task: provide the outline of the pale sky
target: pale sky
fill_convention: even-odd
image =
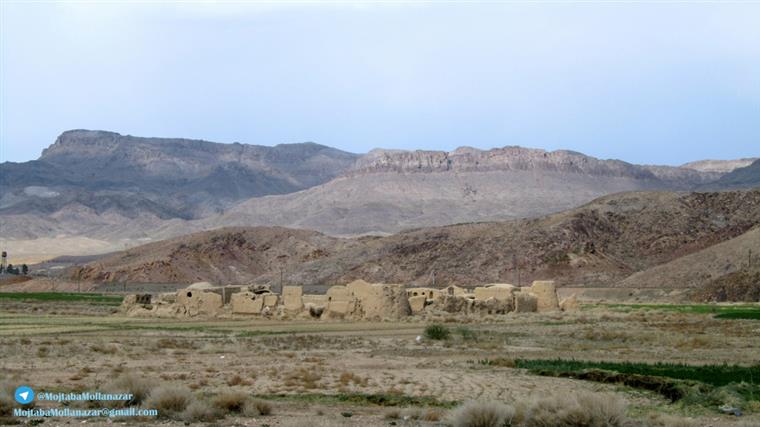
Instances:
[[[140,136],[180,137],[267,145],[311,141],[358,153],[377,148],[452,150],[460,145],[487,148],[512,145],[549,149],[571,149],[602,158],[617,158],[635,163],[678,164],[704,158],[728,158],[760,156],[760,2],[411,2],[275,2],[12,2],[0,0],[0,162],[34,160],[63,130],[79,128],[108,130]]]

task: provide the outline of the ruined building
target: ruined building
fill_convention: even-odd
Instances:
[[[397,320],[405,317],[436,312],[478,316],[478,315],[578,310],[578,304],[574,296],[559,303],[553,281],[536,281],[529,287],[517,287],[510,284],[489,284],[469,290],[455,286],[440,289],[436,288],[408,287],[398,284],[372,284],[358,279],[346,285],[332,286],[324,294],[316,295],[304,294],[302,286],[284,286],[281,294],[275,293],[267,286],[258,285],[217,287],[205,282],[197,283],[173,293],[130,295],[125,298],[122,307],[127,314],[135,316],[178,317],[258,316],[285,319],[300,319]]]

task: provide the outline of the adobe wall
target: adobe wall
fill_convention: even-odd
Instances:
[[[299,312],[303,310],[304,304],[302,297],[303,297],[303,288],[300,286],[285,286],[283,289],[283,294],[282,296],[284,309],[290,312]]]
[[[509,302],[513,301],[514,297],[513,294],[518,288],[510,284],[492,284],[481,287],[476,287],[474,290],[474,295],[476,300],[484,301],[493,298],[500,301]]]
[[[187,289],[181,289],[176,292],[176,303],[178,310],[178,314],[192,317],[200,315],[213,316],[221,314],[223,307],[222,295],[207,290]]]
[[[442,291],[440,289],[421,287],[417,287],[413,288],[407,288],[406,290],[408,298],[419,296],[424,296],[429,299],[433,299],[442,295]]]
[[[517,313],[523,313],[536,312],[538,308],[538,299],[535,295],[528,292],[515,292],[515,300],[514,311]]]
[[[537,297],[537,309],[539,312],[554,311],[560,310],[554,281],[534,281],[528,291]]]

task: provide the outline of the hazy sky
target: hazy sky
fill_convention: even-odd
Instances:
[[[697,159],[760,156],[760,2],[513,2],[321,3],[83,2],[0,2],[0,161],[32,160],[64,130],[75,128],[100,129],[141,136],[183,137],[267,145],[308,140],[359,153],[376,147],[450,150],[463,145],[485,148],[508,145],[574,150],[604,158],[616,158],[638,163],[678,164]]]

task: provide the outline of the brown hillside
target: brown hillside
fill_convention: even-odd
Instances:
[[[747,269],[731,273],[710,282],[696,293],[696,299],[700,301],[715,301],[719,302],[730,301],[734,301],[755,302],[760,301],[760,270],[752,270]]]
[[[738,272],[747,267],[749,253],[760,254],[760,227],[756,227],[751,230],[739,236],[694,253],[634,274],[617,284],[622,287],[637,288],[662,288],[679,287],[700,288],[713,281],[730,274]]]
[[[220,283],[275,282],[279,276],[279,264],[273,260],[284,260],[286,280],[291,283],[322,285],[345,282],[358,278],[376,281],[444,285],[452,283],[467,285],[498,281],[518,281],[513,259],[517,260],[522,283],[538,278],[555,278],[560,284],[611,285],[636,272],[648,269],[741,235],[760,222],[760,190],[710,193],[633,192],[604,197],[578,208],[541,218],[489,223],[479,223],[419,229],[390,236],[349,239],[330,238],[315,232],[262,227],[221,229],[139,247],[87,266],[75,272],[80,278],[94,280],[124,280],[138,282],[184,282],[208,280]],[[687,285],[674,283],[675,287]]]

